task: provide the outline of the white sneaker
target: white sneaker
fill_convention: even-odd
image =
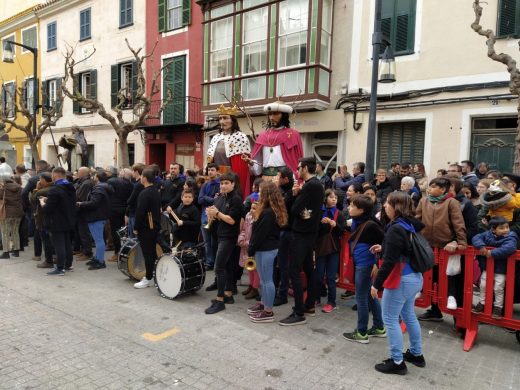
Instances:
[[[415,296],[415,298],[416,300],[421,299],[423,295],[422,296],[422,292],[418,292]]]
[[[457,308],[457,303],[455,297],[449,295],[447,303],[447,308],[450,310],[456,310]]]
[[[134,284],[134,288],[139,289],[140,289],[153,286],[153,281],[151,280],[146,279],[146,277],[144,277],[141,281]]]

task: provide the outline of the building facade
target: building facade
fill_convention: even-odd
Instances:
[[[76,62],[80,62],[75,69],[77,88],[85,96],[98,99],[108,111],[117,104],[117,94],[121,89],[129,96],[123,111],[123,119],[130,121],[134,119],[132,100],[136,90],[136,65],[134,57],[125,42],[126,38],[132,47],[146,53],[145,28],[146,2],[127,0],[105,2],[78,0],[55,0],[40,9],[37,14],[40,20],[42,48],[41,52],[42,80],[46,88],[47,99],[51,105],[64,75],[64,54],[69,46],[74,48]],[[72,126],[76,125],[84,130],[89,152],[89,166],[120,166],[118,152],[118,140],[115,131],[108,122],[96,113],[80,107],[66,97],[63,108],[63,116],[58,122],[54,132],[54,138],[49,131],[42,138],[42,156],[51,163],[58,164],[55,142],[64,134],[70,134]],[[144,161],[144,143],[139,130],[128,135],[130,163]],[[73,81],[69,80],[68,88],[73,90]],[[91,57],[83,61],[95,50]],[[112,115],[117,114],[112,110]]]
[[[13,63],[0,62],[0,77],[1,91],[0,102],[6,116],[23,126],[27,125],[27,120],[19,111],[19,99],[23,98],[27,107],[32,107],[35,95],[34,70],[34,56],[30,51],[18,46],[13,45],[14,54]],[[6,41],[12,41],[40,49],[39,21],[35,13],[39,6],[34,6],[11,16],[0,22],[0,41],[3,45],[0,49],[3,58],[4,45]],[[27,136],[23,131],[12,128],[1,140],[9,141],[16,152],[16,164],[24,163],[27,168],[31,168],[32,155]],[[41,59],[38,55],[37,63],[36,86],[40,79]],[[23,82],[27,83],[25,96],[19,96],[16,91],[21,87]],[[39,110],[36,116],[37,124],[41,121]]]
[[[390,84],[379,84],[378,97],[376,155],[375,166],[387,168],[394,161],[424,162],[427,171],[432,178],[437,169],[446,169],[448,164],[470,159],[476,163],[484,161],[503,171],[510,171],[513,164],[514,144],[517,131],[517,97],[511,95],[509,89],[509,74],[504,65],[487,58],[486,38],[478,35],[470,27],[475,18],[472,2],[450,2],[444,6],[436,2],[421,0],[384,0],[382,13],[382,31],[389,40],[396,55],[397,82]],[[354,0],[350,19],[352,24],[350,64],[348,76],[348,87],[337,105],[346,110],[346,154],[348,162],[364,161],[368,126],[368,105],[371,77],[371,35],[373,30],[374,2]],[[485,3],[481,23],[484,29],[492,28],[497,34],[496,51],[518,57],[518,39],[520,35],[520,2],[516,0],[492,0]]]
[[[157,115],[162,103],[171,99],[158,118],[148,120],[143,128],[146,133],[146,163],[157,163],[163,170],[173,162],[177,162],[188,168],[196,166],[202,167],[204,163],[202,146],[203,138],[202,128],[203,124],[201,92],[202,72],[202,15],[200,9],[192,0],[155,0],[147,2],[146,17],[146,43],[151,55],[147,61],[147,73],[148,91],[151,92],[153,78],[160,68],[165,67],[157,79],[157,85],[159,92],[154,99],[151,113]]]

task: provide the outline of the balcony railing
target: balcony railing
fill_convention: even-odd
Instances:
[[[204,121],[203,113],[201,113],[202,101],[200,98],[191,96],[187,96],[183,97],[175,97],[163,110],[160,117],[146,120],[145,125],[148,126],[171,125],[196,124],[202,125]],[[150,115],[157,115],[162,103],[162,100],[155,100],[151,102]]]

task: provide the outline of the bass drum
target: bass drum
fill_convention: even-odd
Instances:
[[[130,278],[139,281],[145,277],[146,273],[145,262],[141,247],[137,239],[127,239],[119,252],[118,261],[118,269],[124,274]],[[157,258],[159,258],[163,255],[163,251],[160,245],[157,243],[156,248]]]
[[[199,290],[204,285],[205,279],[205,270],[203,258],[200,254],[200,251],[188,249],[176,254],[167,254],[158,259],[155,266],[155,284],[161,296],[169,299],[173,299],[181,295]]]

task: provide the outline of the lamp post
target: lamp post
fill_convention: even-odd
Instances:
[[[381,29],[381,20],[382,0],[375,0],[374,31],[373,30],[372,41],[373,48],[372,55],[372,67],[369,118],[365,164],[365,179],[370,182],[373,178],[374,173],[376,129],[377,124],[376,120],[377,102],[377,95],[378,81],[384,83],[395,82],[395,64],[393,52],[389,42],[385,40],[387,46],[382,57],[381,68],[381,74],[379,78],[379,56],[381,43],[383,39]]]
[[[39,107],[39,97],[37,79],[37,67],[38,49],[19,43],[12,41],[5,41],[3,49],[3,56],[2,61],[8,63],[14,63],[14,49],[13,45],[19,46],[29,51],[33,54],[33,107],[32,111],[33,117],[32,130],[33,140],[36,136],[37,132],[37,111]],[[32,163],[34,168],[34,157],[33,155]]]

